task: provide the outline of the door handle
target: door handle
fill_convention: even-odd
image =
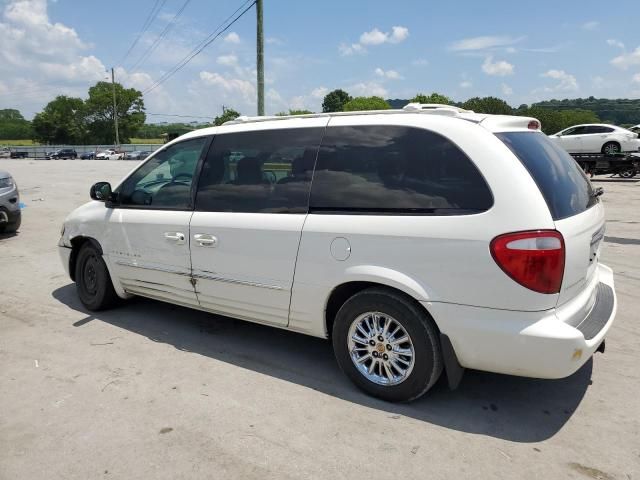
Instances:
[[[185,234],[180,232],[166,232],[165,231],[164,236],[166,240],[175,242],[178,246],[179,245],[185,244]]]
[[[194,235],[194,239],[199,245],[200,246],[206,246],[213,247],[217,246],[218,242],[217,238],[215,236],[207,234],[196,234]]]

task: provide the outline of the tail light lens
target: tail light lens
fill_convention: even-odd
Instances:
[[[493,239],[490,245],[491,254],[498,265],[506,274],[518,283],[527,288],[540,293],[550,294],[559,293],[564,272],[565,256],[565,247],[562,235],[554,230],[538,230],[505,234]]]

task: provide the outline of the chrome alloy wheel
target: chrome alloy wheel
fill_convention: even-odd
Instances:
[[[356,368],[368,380],[379,385],[388,386],[400,384],[411,374],[415,361],[415,351],[410,336],[402,325],[395,318],[380,312],[367,312],[358,316],[351,324],[348,336],[348,350],[351,358]]]

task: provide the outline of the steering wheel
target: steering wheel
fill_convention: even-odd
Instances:
[[[191,181],[193,177],[193,175],[189,173],[183,172],[182,173],[178,173],[172,180],[170,183],[173,183],[178,182],[178,178],[183,177],[187,178],[186,179],[186,181]]]

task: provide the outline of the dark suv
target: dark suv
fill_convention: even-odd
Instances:
[[[77,157],[77,152],[73,149],[60,149],[53,153],[50,157],[52,159],[76,159]]]

